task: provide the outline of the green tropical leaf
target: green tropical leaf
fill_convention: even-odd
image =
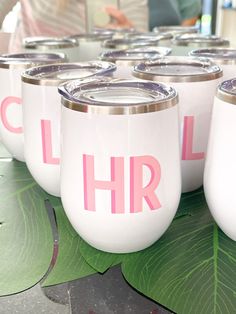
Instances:
[[[58,227],[59,237],[59,250],[57,259],[56,263],[54,267],[44,282],[43,281],[43,286],[48,286],[57,284],[77,279],[96,273],[97,271],[90,267],[81,254],[79,248],[82,241],[78,234],[74,230],[68,220],[60,202],[59,198],[54,198],[50,197],[51,204],[55,209]]]
[[[82,255],[85,259],[88,264],[98,272],[103,273],[109,269],[111,267],[119,264],[123,261],[124,261],[126,257],[129,258],[130,254],[113,254],[101,251],[96,249],[85,242],[85,241],[81,240],[81,243],[79,248]]]
[[[185,314],[198,314],[235,313],[236,305],[236,243],[232,241],[221,232],[213,221],[209,213],[205,200],[203,192],[194,194],[185,195],[180,207],[183,206],[189,207],[189,214],[192,216],[184,216],[180,219],[176,219],[172,224],[168,231],[156,244],[135,256],[131,256],[122,265],[122,271],[127,281],[134,287],[146,295],[178,313]]]
[[[56,212],[59,236],[59,253],[54,267],[43,282],[43,285],[52,285],[80,278],[97,272],[85,262],[78,248],[81,240],[70,224],[66,216],[62,207],[60,198],[53,197],[44,192],[37,184],[29,173],[25,164],[11,159],[7,153],[0,159],[0,296],[12,294],[20,292],[31,287],[41,280],[48,271],[53,253],[53,241],[52,232],[45,205],[45,200],[49,199]],[[2,148],[1,153],[6,151]]]
[[[20,292],[36,284],[44,275],[47,271],[51,260],[53,248],[53,243],[51,230],[47,213],[45,209],[44,202],[46,195],[37,185],[33,180],[26,168],[25,164],[17,161],[10,161],[10,159],[1,159],[0,164],[0,295],[7,295]]]
[[[121,263],[123,273],[127,281],[135,288],[147,296],[180,314],[221,314],[234,313],[236,308],[236,243],[227,238],[217,227],[210,214],[206,204],[203,191],[199,190],[182,196],[180,206],[174,221],[162,238],[149,248],[140,252],[129,254],[111,254],[96,250],[83,241],[72,228],[63,210],[60,199],[49,196],[39,188],[29,173],[24,163],[11,161],[6,154],[0,161],[0,296],[19,292],[36,284],[47,272],[50,263],[53,250],[53,239],[50,225],[44,202],[48,197],[55,210],[58,224],[59,242],[59,253],[55,266],[43,283],[45,285],[52,285],[80,278],[96,272],[104,273],[108,268]]]
[[[87,243],[85,241],[81,240],[80,249],[80,251],[85,259],[86,259],[87,263],[91,265],[91,267],[97,270],[98,272],[103,273],[109,269],[111,267],[119,264],[125,260],[126,258],[128,259],[133,258],[140,253],[124,254],[112,254],[98,250],[91,246]],[[185,216],[189,216],[190,214],[189,213],[190,209],[188,200],[191,199],[191,195],[186,194],[182,197],[182,201],[181,206],[178,211],[174,219],[178,219]],[[202,194],[202,190],[200,190],[195,193],[198,194]]]
[[[103,272],[114,264],[121,263],[123,274],[128,282],[138,291],[178,313],[185,314],[212,314],[231,314],[235,312],[236,306],[236,243],[227,238],[218,228],[214,222],[207,207],[203,191],[201,189],[192,193],[187,193],[182,196],[178,212],[172,224],[168,230],[159,241],[149,248],[145,250],[135,253],[123,255],[104,253],[93,248],[84,242],[80,246],[81,252],[88,263],[99,272]]]

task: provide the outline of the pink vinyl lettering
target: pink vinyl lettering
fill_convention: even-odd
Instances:
[[[51,121],[49,120],[41,120],[41,128],[42,144],[43,162],[46,164],[50,164],[57,165],[60,163],[60,159],[56,157],[53,157],[52,146],[52,138],[51,125]]]
[[[152,211],[161,207],[160,201],[158,199],[155,193],[155,191],[159,184],[161,177],[161,168],[159,163],[154,157],[150,156],[140,156],[136,157],[131,157],[130,160],[130,212],[133,213],[142,212],[143,208],[143,198],[144,198]],[[151,172],[151,178],[147,186],[143,188],[143,168],[144,166],[148,167]]]
[[[124,158],[120,157],[111,157],[111,181],[105,181],[95,180],[94,169],[94,157],[90,155],[83,155],[83,164],[84,186],[84,199],[85,209],[91,211],[96,211],[95,200],[95,189],[111,190],[111,213],[116,214],[124,213]]]
[[[23,131],[22,127],[13,127],[9,122],[7,116],[7,110],[10,105],[15,104],[21,105],[21,98],[17,97],[9,96],[4,99],[1,104],[1,120],[4,126],[9,132],[18,134],[23,133]]]
[[[111,181],[105,181],[95,180],[94,161],[94,156],[90,155],[83,155],[83,167],[84,189],[84,205],[86,210],[92,211],[96,211],[95,189],[110,190],[111,192],[111,214],[124,214],[125,212],[124,179],[124,157],[111,157],[110,167],[111,169]],[[153,156],[139,156],[135,157],[130,157],[130,213],[137,213],[143,211],[143,200],[144,198],[151,210],[155,210],[161,208],[161,204],[155,193],[161,179],[161,168],[159,163]],[[143,175],[144,167],[147,167],[151,175],[149,182],[144,188],[143,183]]]
[[[182,160],[199,160],[204,159],[205,155],[204,152],[193,152],[193,147],[194,127],[194,117],[192,116],[185,116],[184,119],[183,137],[182,152]]]

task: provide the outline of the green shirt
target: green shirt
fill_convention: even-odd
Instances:
[[[168,25],[180,25],[183,20],[191,18],[197,16],[201,13],[201,0],[149,0],[149,29],[152,30],[155,26]]]

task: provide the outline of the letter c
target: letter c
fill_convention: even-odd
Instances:
[[[21,98],[17,97],[9,96],[11,97],[7,97],[2,101],[1,106],[1,119],[4,126],[8,131],[14,133],[18,134],[23,133],[23,128],[21,127],[14,127],[8,122],[7,115],[7,110],[10,105],[14,103],[15,104],[21,105],[22,101],[21,102]]]

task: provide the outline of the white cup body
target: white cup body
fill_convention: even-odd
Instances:
[[[202,186],[203,182],[203,177],[205,158],[208,140],[212,108],[216,91],[216,89],[220,79],[199,82],[171,83],[171,84],[177,91],[179,95],[179,114],[181,142],[181,159],[182,181],[182,192],[190,192]]]
[[[57,86],[49,86],[29,84],[22,81],[23,109],[24,133],[24,151],[26,164],[30,172],[36,181],[46,192],[55,196],[60,196],[60,125],[61,109],[60,96],[57,90]]]
[[[14,158],[20,161],[24,161],[24,139],[23,134],[22,111],[21,84],[21,77],[22,69],[6,68],[0,68],[0,80],[1,84],[0,95],[0,105],[1,115],[0,128],[1,140],[4,145]]]
[[[172,50],[171,53],[171,55],[176,56],[185,56],[189,55],[189,52],[194,49],[196,49],[196,46],[182,46],[171,44],[170,46]]]
[[[161,46],[166,47],[171,47],[171,39],[162,39],[157,42],[157,46],[163,47]]]
[[[133,78],[132,73],[133,66],[129,65],[128,63],[126,64],[123,62],[116,61],[116,64],[117,68],[115,72],[114,73],[114,77],[116,78],[127,79],[131,79]]]
[[[235,160],[236,158],[236,146],[235,142],[236,130],[236,105],[228,103],[215,97],[209,139],[204,175],[204,189],[207,202],[212,215],[216,222],[226,235],[227,235],[236,242],[236,197],[235,188],[236,166]]]
[[[222,76],[221,81],[223,81],[231,79],[235,77],[236,73],[236,64],[220,64],[219,62],[219,66],[222,68],[223,72],[223,78]]]
[[[100,54],[103,50],[101,46],[101,41],[86,41],[80,40],[79,43],[77,59],[76,61],[89,61],[98,59],[98,58]]]
[[[177,106],[151,113],[141,114],[108,115],[85,113],[69,109],[62,106],[62,144],[61,167],[61,196],[64,208],[69,219],[75,229],[85,241],[98,249],[110,252],[121,253],[137,251],[149,246],[159,239],[169,226],[175,215],[179,202],[181,187],[179,142],[178,111]],[[153,160],[159,165],[158,172],[160,174],[158,186],[155,190],[155,194],[160,203],[159,208],[151,210],[150,205],[143,198],[141,211],[137,209],[133,212],[133,199],[131,195],[131,187],[135,179],[131,167],[131,162],[134,158],[141,160],[147,158]],[[111,181],[111,167],[112,157],[118,159],[123,165],[117,173],[124,183],[123,197],[125,205],[123,209],[114,210],[111,191],[97,188],[95,192],[95,206],[93,211],[88,205],[89,194],[85,187],[88,177],[87,169],[91,169],[87,163],[92,161],[94,166],[94,179],[102,181]],[[149,166],[143,166],[142,173],[143,186],[147,186],[152,178]]]

